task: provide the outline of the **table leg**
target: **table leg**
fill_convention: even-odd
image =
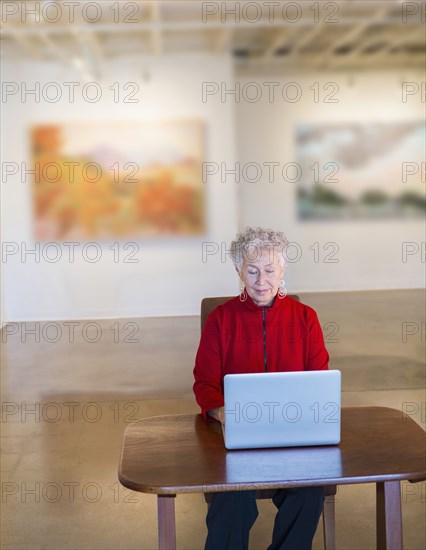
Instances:
[[[388,482],[378,482],[376,485],[376,506],[377,550],[402,550],[402,523],[401,506],[400,481],[390,481]]]
[[[176,538],[175,515],[175,495],[158,495],[157,501],[158,509],[158,530],[159,550],[176,550]]]
[[[336,550],[335,535],[335,495],[327,495],[324,500],[323,515],[324,546],[325,550]]]

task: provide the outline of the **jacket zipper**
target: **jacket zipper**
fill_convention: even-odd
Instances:
[[[263,334],[263,341],[264,361],[264,369],[266,373],[267,371],[267,365],[266,346],[266,312],[267,314],[266,308],[262,308],[262,314]]]

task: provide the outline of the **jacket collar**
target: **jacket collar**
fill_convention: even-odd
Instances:
[[[262,310],[263,307],[265,307],[269,310],[275,311],[279,309],[285,300],[285,298],[283,299],[278,298],[278,295],[276,295],[273,304],[270,306],[257,306],[253,301],[251,297],[247,294],[247,299],[243,302],[241,302],[242,306],[250,310],[254,311],[258,311]]]

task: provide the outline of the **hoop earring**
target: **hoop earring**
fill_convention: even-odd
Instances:
[[[285,282],[284,279],[281,279],[279,284],[278,293],[278,298],[281,299],[285,298],[287,295],[287,290],[285,286]]]
[[[239,296],[239,298],[241,302],[245,302],[247,299],[247,294],[246,289],[244,283],[241,282],[240,288],[241,292]]]

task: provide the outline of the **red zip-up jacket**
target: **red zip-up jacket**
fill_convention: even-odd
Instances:
[[[208,316],[201,337],[195,361],[193,390],[205,420],[211,420],[206,415],[208,411],[224,405],[223,388],[223,379],[226,374],[237,373],[278,372],[310,370],[327,370],[329,358],[324,342],[322,330],[316,312],[310,307],[287,296],[283,299],[276,297],[272,307],[258,307],[248,295],[247,300],[242,303],[238,296],[219,306]]]

